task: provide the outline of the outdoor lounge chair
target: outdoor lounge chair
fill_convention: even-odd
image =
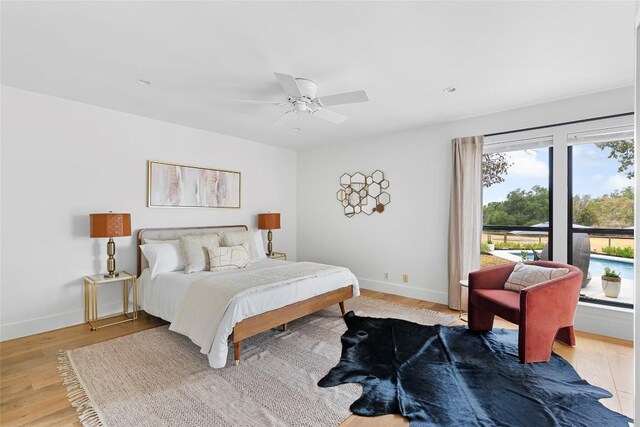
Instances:
[[[590,259],[591,254],[590,251],[590,240],[588,234],[584,233],[573,233],[573,248],[572,259],[573,265],[581,270],[583,274],[583,278],[581,288],[585,288],[591,280],[591,274],[589,273]],[[534,249],[534,261],[544,261],[548,260],[548,243],[546,243],[539,255]]]

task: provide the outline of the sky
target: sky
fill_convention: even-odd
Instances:
[[[616,172],[619,165],[617,160],[607,158],[610,149],[601,150],[593,144],[573,145],[573,195],[581,195],[588,194],[595,198],[629,186],[634,186],[634,180],[627,179],[624,173]],[[505,200],[508,193],[518,188],[529,190],[535,185],[548,186],[548,149],[530,149],[506,153],[512,165],[509,169],[504,183],[496,184],[483,190],[483,204],[485,205],[491,202]]]

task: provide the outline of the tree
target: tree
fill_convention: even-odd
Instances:
[[[492,202],[483,208],[484,225],[508,225],[531,226],[536,224],[545,222],[549,220],[549,193],[547,188],[536,185],[530,190],[517,189],[508,193],[506,200],[499,202]]]
[[[573,223],[582,225],[600,228],[621,228],[633,226],[634,222],[634,192],[633,187],[624,187],[626,188],[595,198],[588,195],[577,195],[573,197]],[[484,225],[497,225],[530,226],[548,221],[549,209],[549,193],[547,187],[535,186],[528,190],[517,189],[509,193],[504,201],[488,203],[483,209]]]
[[[634,216],[634,209],[633,204],[634,196],[633,187],[625,187],[625,188],[597,198],[592,198],[588,195],[576,195],[573,199],[573,219],[575,224],[601,228],[621,228],[633,226]]]
[[[593,200],[590,195],[575,195],[573,198],[573,223],[586,226],[594,226],[598,221],[598,215],[596,211],[597,206],[597,201]]]
[[[508,168],[512,165],[507,158],[505,153],[491,153],[487,154],[483,154],[482,159],[483,187],[487,188],[495,184],[501,183],[505,180],[503,176],[507,174]]]
[[[595,207],[597,220],[594,226],[605,228],[621,228],[633,226],[634,222],[633,187],[627,187],[620,191],[615,191],[612,193],[598,198]]]
[[[634,176],[634,140],[621,140],[619,141],[614,141],[603,143],[595,144],[599,149],[604,150],[609,147],[611,151],[607,157],[615,159],[619,162],[618,172],[625,173],[628,179],[632,179]]]

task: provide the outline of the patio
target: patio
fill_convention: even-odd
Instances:
[[[621,288],[619,296],[616,298],[607,297],[604,293],[602,286],[601,276],[594,276],[587,285],[586,287],[581,289],[581,296],[601,300],[619,303],[633,304],[634,300],[633,291],[635,281],[623,278],[621,284]]]

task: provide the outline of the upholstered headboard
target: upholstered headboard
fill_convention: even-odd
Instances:
[[[224,231],[245,231],[249,229],[244,225],[229,225],[227,226],[215,226],[168,228],[157,228],[139,229],[137,237],[137,275],[139,276],[144,269],[148,267],[148,263],[146,259],[142,254],[140,249],[140,245],[146,243],[146,239],[165,240],[177,239],[181,236],[199,234],[217,234]]]

